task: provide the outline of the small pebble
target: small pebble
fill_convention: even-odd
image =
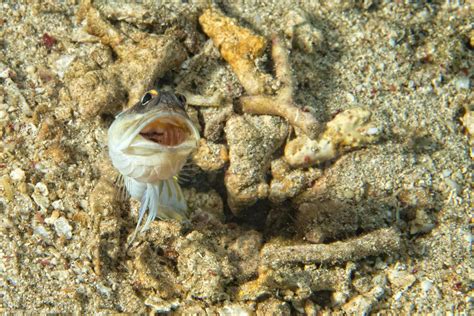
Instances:
[[[30,75],[34,74],[36,70],[35,66],[31,65],[27,66],[25,70],[26,70],[26,72]]]
[[[442,171],[442,176],[445,178],[449,177],[452,173],[452,172],[453,171],[446,169]]]
[[[379,134],[380,130],[380,129],[376,127],[372,127],[368,129],[366,133],[368,134],[366,135],[375,135]]]
[[[455,85],[456,89],[460,90],[465,89],[463,90],[468,90],[470,87],[470,81],[468,77],[466,76],[460,76],[455,79]]]
[[[38,182],[35,186],[35,190],[44,196],[48,196],[49,192],[47,187],[44,183],[40,182]]]
[[[64,210],[64,208],[63,201],[61,200],[56,200],[52,202],[52,205],[55,210]]]
[[[393,37],[390,37],[389,41],[389,45],[392,47],[395,47],[397,44],[397,39]]]
[[[15,181],[21,181],[25,179],[25,172],[21,169],[19,168],[15,168],[10,174],[11,179]]]
[[[39,225],[34,228],[34,233],[38,235],[43,239],[50,239],[50,234],[43,225]]]
[[[459,194],[461,192],[461,188],[459,184],[453,180],[449,178],[447,178],[446,177],[445,182],[454,192],[455,190],[456,194]]]
[[[433,282],[429,280],[425,280],[421,282],[421,286],[422,290],[426,293],[429,292],[433,285]]]
[[[403,294],[403,291],[400,291],[396,293],[395,294],[393,297],[395,301],[399,301],[401,298]]]
[[[51,216],[48,217],[44,220],[46,224],[53,225],[55,222],[60,216],[60,212],[55,210],[55,211],[52,212]]]
[[[74,55],[64,55],[60,57],[60,58],[56,60],[55,65],[55,70],[57,74],[60,78],[63,78],[65,73],[69,66],[74,60],[76,56]]]
[[[395,269],[393,269],[388,272],[388,278],[391,284],[396,287],[399,288],[404,289],[404,290],[408,288],[416,281],[416,277],[412,274],[406,271],[399,271]]]
[[[333,293],[331,297],[331,301],[334,305],[338,306],[343,304],[347,302],[348,299],[348,295],[347,294],[340,291],[337,291]]]
[[[72,228],[68,221],[65,217],[61,217],[54,221],[54,227],[56,231],[56,232],[59,236],[63,236],[67,239],[71,239],[72,237]]]
[[[350,103],[354,103],[356,101],[356,97],[352,94],[351,93],[347,93],[346,96],[347,101]]]
[[[349,190],[345,191],[344,192],[344,197],[347,199],[353,199],[355,195],[353,191]]]
[[[44,211],[49,207],[49,199],[45,196],[41,194],[39,194],[35,192],[31,196],[32,198],[39,207]]]
[[[379,258],[378,256],[376,259],[375,266],[375,268],[379,270],[383,270],[387,268],[387,263]]]
[[[41,40],[42,40],[42,44],[48,49],[50,49],[55,45],[56,41],[56,39],[47,33],[44,33]]]

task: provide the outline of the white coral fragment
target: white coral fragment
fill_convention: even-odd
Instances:
[[[367,144],[375,142],[381,136],[381,129],[373,125],[370,119],[371,115],[370,111],[360,108],[354,108],[345,111],[339,114],[331,121],[327,125],[325,131],[318,140],[312,140],[305,136],[300,136],[289,142],[285,148],[285,160],[293,167],[304,167],[313,165],[333,159],[349,149],[357,148]]]

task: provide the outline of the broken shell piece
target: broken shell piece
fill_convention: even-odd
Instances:
[[[266,45],[265,39],[261,36],[252,33],[249,29],[239,26],[234,19],[227,17],[212,9],[208,9],[199,17],[199,21],[204,31],[212,40],[215,46],[219,48],[222,56],[230,65],[244,87],[249,94],[258,94],[263,93],[269,76],[260,73],[255,65],[255,59],[263,55]]]
[[[339,114],[331,121],[326,125],[326,130],[318,140],[312,140],[305,136],[300,136],[291,141],[286,145],[284,157],[289,164],[293,167],[303,167],[318,164],[333,159],[340,155],[345,151],[360,147],[366,144],[372,143],[378,140],[381,134],[381,129],[373,125],[370,120],[371,116],[370,111],[360,108],[354,108],[345,111]]]

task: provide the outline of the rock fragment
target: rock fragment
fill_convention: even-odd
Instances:
[[[233,269],[228,260],[223,249],[216,245],[211,245],[204,240],[208,237],[198,231],[194,231],[186,236],[186,239],[176,241],[176,250],[179,254],[177,265],[179,273],[178,280],[189,298],[197,298],[208,301],[214,302],[227,298],[225,291],[225,285],[230,281]]]
[[[261,267],[258,279],[245,283],[239,288],[238,297],[243,300],[256,300],[270,293],[275,290],[288,290],[292,291],[294,296],[297,296],[300,300],[308,298],[312,292],[323,291],[331,291],[340,290],[347,287],[350,278],[345,269],[338,267],[328,269],[326,268],[319,268],[314,265],[307,265],[303,267],[287,266],[282,266],[277,269],[269,269]]]
[[[69,223],[69,222],[65,217],[61,216],[62,217],[57,218],[53,223],[55,230],[59,237],[60,236],[64,237],[67,239],[71,239],[72,237],[72,227]]]
[[[144,302],[145,305],[151,307],[154,313],[167,313],[171,312],[176,309],[180,306],[180,303],[178,299],[171,300],[167,301],[160,298],[161,297],[153,296],[149,296]]]
[[[259,251],[262,245],[263,241],[262,235],[255,231],[247,231],[235,239],[229,247],[231,261],[237,269],[237,281],[245,281],[256,275],[259,261]]]
[[[322,243],[331,239],[333,240],[345,236],[349,236],[355,233],[359,227],[359,220],[353,207],[342,201],[336,200],[317,200],[309,202],[304,202],[298,205],[298,210],[296,216],[296,224],[301,235],[310,242],[315,243]]]
[[[71,102],[77,105],[79,113],[86,118],[94,117],[102,113],[115,113],[120,111],[126,97],[126,91],[119,80],[117,76],[114,72],[97,69],[84,72],[68,72],[72,74],[66,77],[71,81],[66,81],[70,97]],[[77,60],[76,65],[83,61]],[[75,65],[74,69],[79,68]]]
[[[193,154],[192,159],[195,164],[205,171],[216,171],[224,167],[224,166],[229,159],[228,152],[227,148],[223,145],[214,143],[205,139],[201,139],[197,151]]]
[[[10,107],[19,109],[23,114],[30,117],[33,113],[31,106],[28,103],[20,89],[14,81],[10,77],[10,75],[13,71],[8,67],[4,64],[0,62],[0,76],[3,80],[2,87],[3,85],[3,90],[6,96],[5,103],[9,105]]]
[[[339,241],[328,244],[300,245],[292,246],[280,246],[267,243],[261,252],[261,261],[263,265],[269,265],[275,267],[290,263],[312,263],[333,264],[338,262],[353,261],[359,260],[368,256],[372,256],[384,253],[389,254],[394,253],[400,249],[401,245],[401,238],[398,232],[393,228],[383,228],[359,237],[354,238],[347,241]]]
[[[269,166],[273,154],[282,144],[286,138],[288,130],[287,126],[281,118],[269,116],[256,116],[244,115],[242,116],[234,116],[228,120],[225,130],[229,148],[229,155],[230,165],[225,176],[225,183],[228,193],[228,201],[232,211],[238,214],[240,209],[253,205],[259,199],[263,199],[267,197],[269,192],[269,186],[266,180],[266,172]]]
[[[412,285],[416,281],[416,277],[412,274],[407,271],[403,270],[400,270],[396,268],[392,268],[394,269],[390,269],[387,273],[388,279],[392,285],[396,288],[400,289],[405,290]]]
[[[137,280],[144,288],[152,289],[160,299],[170,299],[177,296],[174,280],[176,277],[173,266],[171,261],[165,257],[160,256],[153,250],[148,242],[146,242],[135,249],[134,249],[132,254],[133,260],[133,267],[136,272]]]
[[[286,302],[273,298],[269,299],[259,303],[257,307],[257,311],[256,312],[257,316],[274,315],[282,316],[289,315],[291,314],[291,310],[290,305]]]
[[[280,203],[287,199],[293,198],[306,188],[311,185],[311,183],[321,175],[321,171],[318,169],[310,168],[306,170],[299,169],[291,170],[290,166],[282,159],[280,158],[271,162],[272,181],[271,179],[269,198],[273,203]]]
[[[213,217],[219,221],[223,223],[225,219],[223,202],[221,196],[214,190],[206,192],[199,192],[194,188],[189,189],[184,189],[183,193],[187,202],[189,210],[194,213],[199,212],[203,212]]]
[[[120,207],[118,206],[116,196],[117,192],[115,186],[103,176],[98,182],[89,196],[89,206],[91,210],[92,223],[91,232],[92,236],[91,241],[91,249],[94,258],[95,272],[100,275],[104,260],[116,260],[122,248],[120,237]]]
[[[113,64],[103,69],[98,67],[86,70],[83,74],[66,77],[66,85],[69,89],[71,101],[77,103],[81,114],[86,117],[92,117],[103,112],[113,112],[124,103],[126,95],[128,95],[128,107],[136,103],[146,90],[153,86],[156,79],[161,77],[169,70],[181,64],[187,57],[186,50],[176,37],[165,35],[159,36],[141,32],[134,34],[133,40],[104,19],[96,9],[90,5],[83,5],[78,15],[86,20],[86,29],[88,33],[99,37],[103,45],[110,46],[118,58]]]
[[[25,178],[25,171],[24,171],[20,168],[15,168],[10,174],[10,178],[15,181],[23,181]]]
[[[346,303],[342,308],[347,314],[351,315],[355,314],[360,315],[369,315],[374,306],[378,301],[382,299],[385,294],[385,289],[380,286],[375,286],[372,290],[367,293],[360,295],[356,296]]]
[[[215,107],[203,108],[200,111],[203,117],[205,124],[203,135],[208,141],[218,142],[222,136],[222,134],[226,121],[232,116],[233,112],[232,105],[230,104],[224,104],[223,106],[216,108]]]

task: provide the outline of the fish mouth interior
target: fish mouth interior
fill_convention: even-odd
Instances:
[[[149,123],[141,130],[139,134],[144,138],[155,143],[159,144],[163,146],[177,146],[185,142],[191,134],[190,128],[183,118],[172,116],[158,118]]]

